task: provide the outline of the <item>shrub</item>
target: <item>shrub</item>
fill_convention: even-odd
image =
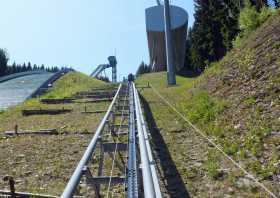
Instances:
[[[233,46],[236,47],[240,47],[243,38],[246,38],[251,32],[255,30],[262,24],[271,16],[275,13],[275,9],[266,7],[266,6],[263,7],[259,13],[256,9],[255,6],[252,6],[249,0],[246,0],[244,8],[241,11],[239,17],[239,27],[241,31],[240,32],[237,36],[233,42]],[[279,12],[279,8],[278,11],[276,12]]]
[[[267,7],[263,7],[261,10],[261,12],[259,14],[258,21],[259,19],[259,24],[261,24],[265,22],[270,16],[272,16],[274,11],[273,10],[273,9]]]
[[[242,34],[241,33],[238,35],[237,36],[233,41],[233,47],[235,48],[239,48],[241,46],[242,38]]]
[[[247,1],[246,0],[245,6],[241,12],[240,11],[239,24],[241,31],[247,34],[256,29],[259,25],[258,15],[259,15],[255,7],[251,5],[251,3]]]

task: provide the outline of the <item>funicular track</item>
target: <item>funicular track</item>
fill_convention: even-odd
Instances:
[[[76,196],[80,196],[87,197],[91,196],[100,197],[127,197],[131,198],[144,197],[155,197],[160,198],[161,194],[154,162],[149,141],[149,136],[147,132],[143,116],[138,93],[133,82],[129,82],[120,84],[116,93],[106,113],[98,127],[93,137],[76,168],[67,185],[61,197],[66,198]]]

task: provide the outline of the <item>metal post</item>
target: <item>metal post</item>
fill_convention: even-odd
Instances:
[[[117,69],[115,64],[112,68],[112,82],[115,83],[117,82]]]
[[[174,61],[173,52],[172,35],[171,28],[170,11],[169,0],[164,0],[164,12],[165,30],[165,35],[166,49],[166,53],[167,71],[167,79],[168,85],[176,85],[176,79],[174,69]]]
[[[112,82],[115,83],[117,82],[117,71],[116,64],[117,66],[117,61],[115,57],[116,56],[109,56],[108,59],[109,63],[112,68]]]

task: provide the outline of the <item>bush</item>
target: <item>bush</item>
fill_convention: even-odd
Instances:
[[[242,38],[242,34],[241,33],[238,35],[237,36],[233,41],[233,47],[235,48],[239,48],[241,46]]]
[[[270,8],[266,7],[264,7],[260,10],[262,11],[259,13],[258,21],[259,19],[259,24],[261,24],[265,22],[268,18],[274,14],[274,10]]]
[[[238,48],[241,45],[242,39],[248,37],[248,36],[251,32],[255,30],[262,24],[271,16],[275,14],[275,9],[267,7],[263,7],[260,12],[257,11],[255,7],[251,5],[250,1],[247,0],[244,7],[241,11],[239,17],[239,27],[241,31],[240,32],[233,42],[233,46]]]
[[[243,9],[240,13],[239,22],[239,24],[240,30],[246,34],[247,34],[254,30],[259,26],[259,22],[258,17],[259,14],[254,6],[252,6],[247,0],[245,6]]]

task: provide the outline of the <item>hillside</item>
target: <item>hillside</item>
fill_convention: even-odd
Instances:
[[[217,63],[211,65],[204,74],[198,77],[177,76],[177,87],[166,87],[165,79],[166,73],[153,73],[140,76],[136,81],[138,87],[149,84],[155,89],[189,120],[194,124],[211,140],[222,147],[223,151],[253,175],[263,184],[277,196],[280,192],[280,158],[279,154],[280,148],[280,42],[280,16],[273,16],[237,48],[232,50],[224,59]],[[150,88],[145,88],[140,91],[143,105],[146,111],[146,116],[151,133],[160,174],[162,175],[162,185],[167,197],[183,197],[187,192],[192,197],[270,197],[267,193],[228,160],[186,122],[181,118]]]
[[[8,109],[0,114],[0,168],[0,179],[7,175],[13,176],[16,182],[15,186],[17,191],[37,193],[46,193],[52,195],[60,195],[75,167],[82,155],[104,113],[95,114],[89,113],[84,113],[86,105],[87,111],[102,110],[106,109],[110,102],[86,103],[81,100],[73,103],[55,104],[42,104],[39,99],[69,97],[80,91],[86,91],[95,88],[104,88],[110,86],[103,82],[92,78],[77,72],[69,72],[54,83],[54,87],[40,98],[36,98],[30,99],[14,107]],[[37,131],[49,129],[55,130],[59,133],[55,135],[23,135],[10,137],[4,136],[4,132],[14,130],[16,124],[20,132],[22,130],[31,131]],[[72,112],[63,114],[51,115],[40,115],[24,116],[21,111],[25,109],[71,109]],[[9,189],[8,184],[1,179],[0,182],[0,190]]]

